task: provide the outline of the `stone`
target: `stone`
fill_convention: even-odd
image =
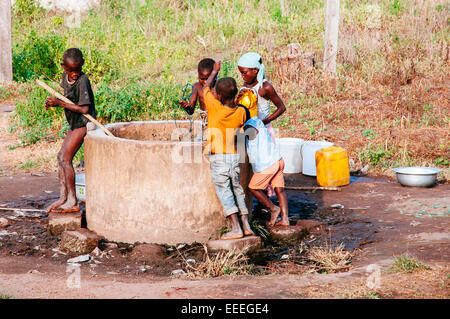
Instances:
[[[171,273],[172,276],[179,277],[186,276],[186,272],[185,271],[181,269],[176,269],[178,270],[173,270]]]
[[[243,248],[248,247],[249,251],[257,249],[262,246],[261,238],[257,236],[246,236],[240,239],[216,240],[209,240],[206,244],[208,248],[212,251],[221,250],[235,250],[239,251],[245,249]]]
[[[167,249],[164,247],[159,245],[153,244],[149,244],[145,243],[143,244],[139,244],[134,247],[130,255],[131,259],[138,260],[142,262],[152,262],[165,259],[167,254],[166,253]]]
[[[81,255],[77,257],[72,258],[67,260],[67,263],[77,263],[86,262],[90,260],[91,258],[92,257],[88,254],[84,254],[86,255]]]
[[[65,231],[73,231],[81,228],[82,211],[74,213],[49,213],[48,218],[48,228],[50,232],[53,236],[58,236]]]
[[[81,228],[74,231],[63,231],[61,238],[60,246],[63,251],[69,251],[67,252],[86,254],[91,252],[98,246],[99,236],[94,232],[88,230],[88,229]]]
[[[95,248],[91,253],[97,257],[102,257],[103,254],[101,250],[97,247],[95,247]]]
[[[5,227],[9,225],[9,223],[8,219],[1,217],[0,220],[0,227]]]
[[[318,221],[312,220],[298,220],[296,224],[298,226],[300,226],[306,228],[307,231],[312,234],[316,234],[321,233],[324,229],[324,227],[322,223]]]
[[[111,243],[107,242],[109,243],[103,243],[103,245],[104,249],[102,250],[104,250],[117,249],[118,247],[119,246],[115,243]]]
[[[271,238],[275,241],[282,241],[297,240],[301,239],[307,235],[307,231],[305,227],[299,226],[276,226],[272,228],[271,227],[270,232]]]

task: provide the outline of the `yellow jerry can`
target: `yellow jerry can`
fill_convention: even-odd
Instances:
[[[250,113],[250,118],[257,116],[257,98],[253,90],[249,89],[242,89],[238,94],[236,98],[235,97],[235,102],[236,104],[240,104],[248,108],[248,109]]]
[[[317,181],[320,186],[325,187],[336,187],[346,185],[350,183],[349,161],[346,149],[339,147],[332,146],[327,148],[322,149],[316,152],[315,156],[317,176]]]

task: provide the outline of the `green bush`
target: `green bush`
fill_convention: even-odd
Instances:
[[[59,34],[52,34],[38,35],[36,32],[32,31],[25,42],[21,43],[16,43],[13,48],[13,77],[15,81],[26,81],[37,78],[42,77],[55,80],[60,78],[58,78],[61,72],[60,62],[67,42]]]
[[[45,99],[50,95],[39,87],[35,87],[29,91],[24,93],[27,99],[19,100],[16,105],[15,112],[16,123],[24,132],[18,137],[21,141],[22,145],[26,145],[36,143],[37,141],[51,137],[55,137],[53,131],[55,124],[60,123],[64,119],[63,110],[60,108],[53,108],[48,111],[45,110],[44,105]]]

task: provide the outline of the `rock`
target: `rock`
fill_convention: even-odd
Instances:
[[[181,244],[175,248],[179,249],[177,250],[179,250],[185,247],[187,245],[183,244]]]
[[[58,254],[61,254],[66,255],[68,254],[64,252],[57,248],[52,248],[52,252],[53,251]]]
[[[186,276],[186,272],[185,271],[181,269],[176,269],[178,270],[173,270],[171,273],[172,276],[179,277]]]
[[[50,232],[53,236],[57,236],[61,234],[66,230],[73,231],[81,228],[82,211],[74,213],[49,213],[48,218],[48,228]]]
[[[103,243],[103,250],[107,250],[114,249],[118,248],[118,245],[115,243]]]
[[[186,263],[196,263],[196,260],[194,259],[188,259],[187,258]]]
[[[149,262],[161,260],[166,258],[166,248],[163,247],[155,244],[139,244],[135,246],[130,255],[131,258],[142,262]]]
[[[35,274],[39,274],[42,272],[38,272],[40,271],[34,269],[34,270],[27,271],[29,272],[27,273]]]
[[[89,261],[91,258],[92,257],[88,254],[84,254],[86,255],[81,255],[77,257],[73,258],[67,260],[67,263],[80,263]]]
[[[87,229],[80,229],[73,231],[63,231],[61,238],[60,246],[63,251],[69,251],[67,252],[86,254],[91,252],[97,247],[99,238],[97,234]]]
[[[289,255],[287,254],[285,254],[281,256],[280,260],[284,260],[289,259]]]
[[[0,227],[5,227],[9,225],[9,223],[8,219],[1,217],[0,220]]]
[[[344,205],[340,204],[334,204],[330,206],[331,208],[342,209],[344,208]]]
[[[270,234],[273,240],[278,241],[282,241],[297,240],[301,239],[306,236],[307,232],[306,228],[305,227],[297,226],[275,226],[270,229]]]
[[[239,250],[237,251],[243,250],[246,246],[250,250],[248,251],[260,248],[262,245],[261,238],[257,236],[246,236],[240,239],[220,240],[210,240],[206,243],[208,248],[213,251],[218,250]]]
[[[365,173],[369,170],[370,166],[369,164],[368,164],[364,166],[361,170],[362,173]]]
[[[90,253],[96,256],[97,257],[101,257],[103,254],[101,250],[97,247],[95,247],[95,249]]]
[[[317,234],[321,233],[324,229],[324,227],[322,223],[318,221],[312,220],[298,220],[296,224],[298,226],[300,226],[306,228],[307,231],[312,234]]]

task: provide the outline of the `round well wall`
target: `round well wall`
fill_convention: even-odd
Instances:
[[[214,238],[225,224],[221,206],[212,181],[208,159],[203,153],[202,142],[179,141],[183,132],[187,134],[191,128],[197,138],[201,137],[201,122],[194,122],[192,128],[188,121],[167,122],[135,122],[110,124],[106,126],[116,137],[107,136],[101,129],[88,132],[85,142],[86,208],[86,219],[88,228],[111,241],[131,243],[140,242],[168,244],[206,242],[210,237]],[[246,191],[247,206],[251,212],[252,199],[247,188],[251,175],[251,166],[247,163],[241,163],[241,183]]]

